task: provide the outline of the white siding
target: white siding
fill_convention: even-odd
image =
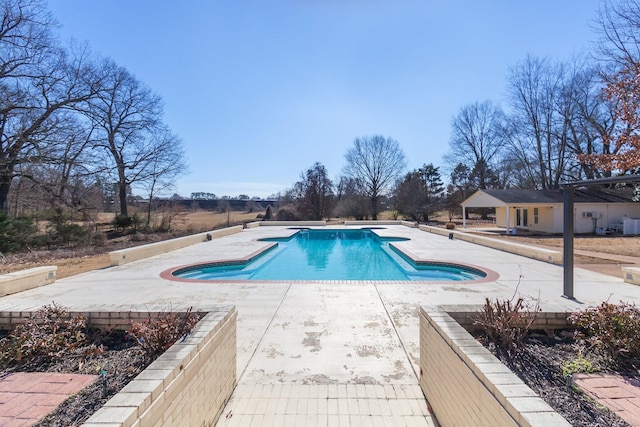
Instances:
[[[594,233],[596,227],[601,228],[609,228],[615,224],[621,224],[625,216],[631,218],[640,218],[640,203],[617,203],[613,204],[599,203],[576,203],[574,206],[574,232],[578,234],[585,234]],[[533,231],[559,234],[563,233],[563,204],[549,205],[537,206],[539,210],[539,222],[535,225],[534,216],[534,209],[536,206],[531,205],[526,207],[529,211],[528,215],[529,221],[529,230]],[[496,226],[506,228],[506,207],[496,207]],[[599,217],[594,224],[594,219],[583,217],[583,212],[599,212]],[[515,210],[512,205],[510,219],[511,227],[515,227]],[[524,208],[524,204],[518,206]]]

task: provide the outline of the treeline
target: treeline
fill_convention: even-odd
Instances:
[[[282,220],[302,219],[320,220],[332,217],[348,217],[358,219],[378,219],[378,213],[383,210],[392,210],[395,219],[401,215],[416,220],[428,220],[429,215],[441,207],[439,200],[444,189],[438,168],[429,163],[416,170],[405,174],[406,164],[406,157],[398,142],[392,138],[378,135],[355,138],[353,145],[345,154],[345,165],[337,182],[332,181],[325,166],[318,162],[302,173],[298,182],[279,198],[279,208],[274,218]]]

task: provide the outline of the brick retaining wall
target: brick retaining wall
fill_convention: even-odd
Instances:
[[[86,427],[162,425],[173,426],[211,426],[217,422],[236,385],[236,329],[237,313],[234,306],[226,311],[211,312],[202,319],[186,339],[173,345],[83,424]]]
[[[420,307],[420,385],[439,423],[443,425],[460,426],[556,426],[570,426],[570,424],[539,397],[513,373],[485,348],[446,311],[441,307]],[[554,313],[550,318],[552,323],[556,323],[557,317]]]

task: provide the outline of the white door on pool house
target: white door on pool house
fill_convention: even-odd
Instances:
[[[525,228],[528,227],[528,209],[526,208],[516,208],[516,227],[521,227]]]

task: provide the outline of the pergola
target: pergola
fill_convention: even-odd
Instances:
[[[573,294],[574,286],[574,217],[573,213],[574,209],[574,194],[576,188],[607,184],[627,183],[634,182],[640,182],[640,175],[628,175],[624,176],[569,182],[561,184],[563,192],[563,266],[564,270],[563,279],[563,297],[570,299],[575,299]]]

